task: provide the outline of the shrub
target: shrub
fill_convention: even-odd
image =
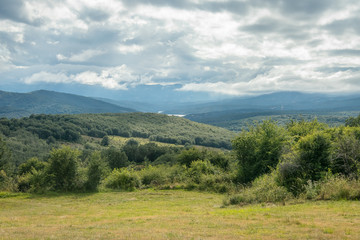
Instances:
[[[278,185],[275,179],[275,173],[263,175],[254,180],[251,187],[244,188],[240,193],[232,196],[228,198],[225,202],[227,204],[237,204],[269,202],[279,202],[284,201],[293,197],[291,193],[287,191],[285,187]]]
[[[316,132],[312,134],[304,137],[299,140],[299,158],[298,162],[302,169],[304,176],[304,180],[319,180],[327,172],[330,167],[330,150],[331,144],[329,135],[323,132]]]
[[[139,187],[140,185],[140,180],[138,176],[134,171],[130,171],[126,169],[114,169],[110,174],[104,181],[104,183],[105,187],[113,189],[128,191],[132,191]]]
[[[359,200],[360,198],[360,180],[346,178],[342,176],[330,175],[331,176],[327,176],[324,180],[320,182],[319,191],[317,198],[317,199],[326,200]]]
[[[235,150],[239,164],[238,179],[242,182],[246,183],[253,180],[260,175],[268,173],[278,164],[282,149],[285,143],[286,137],[284,129],[278,126],[273,121],[264,121],[264,122],[253,127],[248,131],[242,131],[238,137],[233,140],[233,149]]]
[[[150,166],[147,167],[141,170],[139,174],[143,185],[147,185],[158,186],[169,182],[168,176],[169,172],[168,173],[168,168],[164,166],[160,166],[154,167],[150,165]]]
[[[276,174],[276,180],[280,186],[284,186],[288,191],[292,193],[296,196],[300,194],[303,190],[303,184],[304,182],[302,178],[302,171],[301,167],[296,161],[296,159],[292,160],[294,161],[285,161],[278,164]],[[296,158],[296,156],[292,157]]]
[[[0,190],[3,191],[9,191],[13,192],[17,191],[18,185],[17,187],[16,179],[10,176],[8,176],[4,170],[0,170]]]
[[[18,190],[22,192],[45,193],[44,192],[51,190],[51,182],[49,181],[49,177],[46,171],[42,169],[43,170],[37,170],[33,168],[28,172],[18,177]]]
[[[99,152],[94,152],[91,156],[87,171],[87,176],[86,189],[90,191],[96,191],[100,182],[103,178],[106,173],[108,168],[104,162],[102,161],[101,156]]]
[[[18,169],[18,174],[21,175],[28,173],[29,173],[34,169],[38,171],[41,170],[45,169],[46,165],[46,163],[39,160],[35,157],[28,159],[25,163],[21,164]]]
[[[48,173],[52,177],[54,185],[54,189],[64,191],[74,190],[76,184],[76,178],[78,167],[78,157],[80,154],[78,150],[74,150],[69,147],[65,146],[64,148],[58,149],[53,150],[50,154],[49,162]]]

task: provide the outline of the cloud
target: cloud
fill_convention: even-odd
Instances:
[[[80,53],[76,54],[73,54],[69,57],[67,57],[61,54],[57,54],[56,56],[59,61],[63,61],[78,62],[84,62],[96,56],[98,56],[104,53],[104,52],[105,51],[88,49],[89,50],[85,50]]]
[[[69,74],[61,72],[57,73],[52,73],[44,71],[32,74],[31,76],[24,79],[25,84],[44,83],[79,83],[85,85],[98,85],[107,89],[121,90],[125,90],[129,87],[135,86],[139,84],[145,84],[149,83],[152,77],[147,75],[139,76],[135,74],[126,65],[122,65],[116,67],[103,69],[103,70],[99,72],[89,71],[84,71],[79,73],[73,74]]]
[[[171,1],[163,0],[107,0],[106,3],[96,0],[62,1],[36,0],[32,1],[8,0],[0,0],[0,75],[0,79],[18,79],[32,85],[37,82],[94,85],[104,88],[124,90],[139,85],[170,85],[176,83],[182,86],[180,91],[196,91],[235,95],[282,90],[317,91],[325,92],[342,91],[352,91],[359,88],[357,82],[360,65],[360,31],[359,24],[360,2],[353,0],[306,0],[298,1],[276,0],[175,0]]]

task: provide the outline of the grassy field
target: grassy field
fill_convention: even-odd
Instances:
[[[253,205],[241,207],[222,207],[223,195],[183,191],[163,191],[144,190],[135,192],[116,192],[89,194],[35,195],[22,194],[18,195],[0,194],[0,239],[167,239],[359,239],[360,233],[360,202],[356,201],[322,202],[307,202],[284,206],[276,205]]]

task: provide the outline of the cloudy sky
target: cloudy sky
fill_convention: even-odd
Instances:
[[[171,86],[171,91],[181,92],[222,94],[234,96],[272,92],[276,91],[335,92],[360,92],[360,1],[354,0],[166,0],[0,0],[0,90],[16,89],[17,87],[23,91],[39,86],[43,88],[47,86],[65,85],[96,89],[100,90],[127,91],[143,86]]]

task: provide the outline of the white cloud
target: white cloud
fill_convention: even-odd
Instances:
[[[148,75],[140,76],[134,74],[132,70],[125,65],[122,65],[117,67],[109,68],[104,69],[98,73],[93,71],[86,71],[75,74],[68,75],[62,72],[58,73],[52,73],[44,71],[39,72],[34,74],[29,77],[25,78],[24,81],[26,84],[30,84],[42,82],[49,83],[77,83],[87,85],[98,85],[105,88],[109,89],[120,90],[125,90],[129,87],[135,86],[139,84],[146,84],[150,83],[152,77]]]
[[[139,45],[134,44],[132,45],[119,45],[118,48],[119,52],[123,54],[133,53],[135,54],[140,52],[144,50],[144,47],[143,46],[139,46]]]
[[[64,73],[51,73],[44,71],[40,71],[42,72],[36,73],[34,74],[29,77],[25,78],[24,81],[26,84],[30,84],[42,82],[51,83],[70,83],[71,81],[69,77]]]

